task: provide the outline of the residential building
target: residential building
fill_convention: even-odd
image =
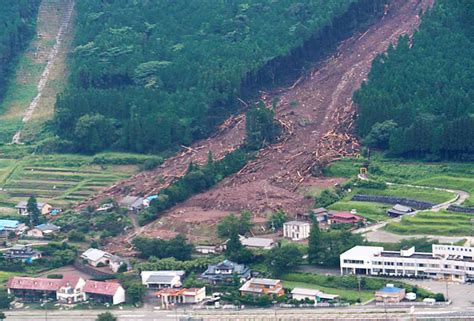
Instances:
[[[42,255],[40,251],[35,250],[30,247],[32,246],[20,244],[16,244],[5,252],[3,254],[4,258],[8,260],[20,260],[27,263],[31,263],[34,260],[41,258]]]
[[[16,297],[21,300],[29,302],[34,302],[46,299],[56,300],[65,303],[75,303],[83,300],[82,290],[86,282],[82,278],[74,276],[69,276],[65,275],[62,279],[37,278],[27,277],[11,277],[7,283],[7,288],[8,294]]]
[[[243,295],[262,296],[260,295],[280,296],[284,295],[284,291],[282,283],[280,280],[260,278],[252,278],[246,282],[241,286],[239,290],[242,296]]]
[[[356,225],[361,223],[365,223],[366,221],[365,219],[357,215],[347,212],[330,212],[328,218],[328,224],[347,224]]]
[[[46,236],[51,235],[59,231],[60,229],[59,227],[53,224],[49,223],[45,224],[41,224],[32,229],[28,230],[27,232],[27,236],[32,237],[38,238],[42,238]]]
[[[204,301],[206,294],[206,287],[200,288],[184,288],[180,289],[166,288],[162,289],[155,294],[160,300],[162,306],[166,308],[172,304],[195,304]]]
[[[298,213],[296,215],[296,220],[300,221],[304,221],[312,223],[311,220],[311,216],[313,216],[320,225],[326,224],[327,223],[328,215],[328,210],[324,208],[317,208],[309,211],[310,212]]]
[[[251,272],[250,268],[243,264],[238,264],[228,260],[224,260],[224,261],[218,264],[214,265],[209,265],[205,272],[201,274],[201,279],[215,283],[224,282],[230,282],[234,280],[234,278],[239,278],[240,282],[244,282],[251,277]]]
[[[5,234],[9,234],[7,233],[13,232],[17,235],[19,235],[25,232],[28,228],[25,224],[19,222],[18,220],[0,219],[0,233]]]
[[[144,199],[142,203],[143,203],[144,208],[148,208],[153,200],[157,199],[159,196],[158,194],[154,194],[154,195],[149,196]]]
[[[273,248],[276,244],[275,240],[267,238],[252,237],[248,237],[240,236],[240,240],[243,246],[247,248],[256,249],[260,249],[269,250]]]
[[[406,292],[405,289],[397,288],[390,284],[385,287],[375,292],[375,298],[376,302],[393,303],[397,303],[403,300],[405,297]]]
[[[414,209],[409,207],[398,204],[397,204],[391,208],[392,209],[387,210],[387,214],[391,217],[397,217],[405,215],[414,212]]]
[[[182,286],[182,278],[185,274],[185,271],[141,271],[142,284],[149,288],[178,288]]]
[[[85,283],[83,290],[84,296],[84,300],[92,300],[96,302],[105,303],[109,303],[114,305],[119,304],[125,302],[125,291],[123,287],[119,283],[115,282],[103,282],[99,281],[87,280]]]
[[[316,302],[327,301],[334,301],[339,299],[339,296],[337,295],[330,294],[326,294],[316,289],[299,288],[295,288],[291,291],[292,297],[293,299],[301,301],[304,300],[311,300]]]
[[[131,211],[139,211],[143,209],[144,207],[143,203],[145,199],[141,197],[133,196],[126,196],[119,201],[119,206],[124,207]]]
[[[119,270],[122,265],[126,265],[128,270],[131,266],[129,261],[123,258],[98,249],[93,248],[89,248],[89,249],[82,253],[80,257],[90,265],[94,267],[99,267],[108,266],[115,274]]]
[[[16,208],[19,215],[23,215],[24,216],[28,215],[27,206],[27,201],[19,201],[15,207]],[[40,212],[42,215],[46,215],[49,214],[52,208],[52,206],[46,203],[38,202],[37,203],[37,207]]]
[[[297,221],[288,221],[290,222],[285,222],[283,226],[283,234],[285,238],[288,238],[293,240],[294,241],[300,241],[308,238],[310,233],[311,228],[311,224],[309,222]]]
[[[340,255],[340,260],[341,274],[387,275],[392,276],[427,277],[438,279],[446,279],[459,282],[466,282],[474,279],[474,248],[470,247],[447,245],[437,245],[433,245],[431,253],[421,252],[416,252],[414,247],[397,251],[385,251],[383,247],[357,246],[347,251]]]

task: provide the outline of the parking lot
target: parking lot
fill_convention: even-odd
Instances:
[[[435,293],[443,293],[446,297],[446,290],[448,294],[448,299],[452,300],[452,306],[457,307],[474,307],[474,284],[470,283],[463,284],[440,281],[430,280],[411,280],[403,279],[403,281],[408,283],[413,284]]]

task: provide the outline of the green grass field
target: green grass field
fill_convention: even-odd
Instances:
[[[461,163],[449,162],[431,163],[412,161],[401,161],[382,158],[375,154],[369,167],[369,177],[387,182],[453,189],[463,190],[470,193],[471,197],[465,202],[464,206],[474,206],[474,163]],[[361,158],[348,158],[334,162],[325,169],[325,175],[331,177],[340,177],[351,178],[356,176],[365,159]],[[404,187],[394,191],[397,195],[402,197],[417,198],[423,200],[442,200],[449,197],[445,192],[424,190],[419,189],[415,190]],[[384,193],[384,191],[379,192],[377,193]]]
[[[329,206],[328,209],[332,210],[343,211],[350,211],[353,209],[357,209],[357,215],[361,216],[373,221],[381,221],[385,220],[389,218],[385,211],[392,206],[388,205],[379,203],[367,202],[362,202],[346,200],[342,200]]]
[[[429,212],[421,212],[414,216],[406,216],[402,218],[401,222],[388,224],[385,228],[388,231],[399,234],[412,235],[418,234],[421,235],[434,235],[455,236],[472,235],[472,224],[469,220],[474,216],[467,214],[462,214],[444,211],[436,212]]]
[[[310,283],[300,282],[287,281],[283,280],[283,284],[285,288],[290,288],[292,289],[296,287],[304,288],[317,289],[325,293],[329,294],[333,294],[340,295],[341,299],[353,302],[357,301],[358,298],[363,302],[370,300],[374,297],[374,293],[371,291],[361,291],[345,289],[337,288],[332,288],[321,286],[317,284]]]

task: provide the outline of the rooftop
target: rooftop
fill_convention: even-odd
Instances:
[[[43,232],[46,231],[57,231],[61,229],[57,226],[53,224],[49,223],[45,224],[41,224],[35,227],[39,230]]]
[[[12,220],[4,219],[0,219],[0,229],[9,228],[15,228],[20,224],[18,220]]]
[[[280,283],[281,281],[277,279],[258,278],[253,278],[249,281],[252,285],[253,284],[265,285],[274,286]]]
[[[422,259],[431,258],[435,259],[431,253],[416,252],[409,256],[402,256],[400,252],[398,251],[382,251],[380,254],[381,257],[401,257],[399,258],[405,257],[414,258],[418,258]]]
[[[28,277],[16,277],[10,278],[7,284],[7,287],[13,289],[29,290],[48,291],[58,291],[61,287],[68,286],[75,286],[80,278],[76,276],[64,276],[63,279],[36,278]]]
[[[376,292],[389,293],[398,293],[404,290],[396,287],[384,287],[379,290]]]
[[[95,261],[96,261],[104,257],[105,256],[110,256],[110,254],[101,250],[93,248],[89,248],[89,249],[82,253],[81,257],[82,257],[88,260]]]
[[[243,246],[256,247],[262,247],[260,248],[271,247],[274,243],[275,242],[273,239],[263,238],[254,237],[246,238],[244,237],[240,239]]]
[[[15,207],[15,208],[20,209],[26,209],[27,207],[27,201],[19,201]],[[47,204],[42,202],[37,202],[37,206],[40,210]]]
[[[290,222],[285,222],[284,225],[299,225],[297,226],[312,225],[309,222],[299,221],[288,221]]]
[[[115,282],[103,282],[99,281],[87,280],[84,287],[83,291],[87,293],[99,294],[102,295],[113,296],[121,286],[119,283]]]

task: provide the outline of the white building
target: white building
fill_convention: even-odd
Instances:
[[[317,302],[330,300],[328,301],[336,300],[340,297],[337,295],[330,294],[326,294],[316,289],[298,288],[294,288],[291,292],[293,300],[294,299],[300,301],[308,299]]]
[[[271,249],[276,245],[276,243],[274,239],[255,237],[249,237],[239,236],[242,245],[247,248],[260,249],[270,250]]]
[[[87,280],[84,285],[83,290],[84,300],[89,300],[101,303],[109,303],[114,305],[119,304],[125,302],[125,291],[123,287],[119,283],[113,282],[103,282],[99,281]]]
[[[311,224],[309,222],[297,221],[292,221],[288,222],[285,222],[283,226],[283,234],[285,238],[288,238],[297,241],[303,240],[308,238],[310,233],[311,228]]]
[[[182,286],[181,278],[185,275],[185,271],[141,271],[142,284],[149,288],[178,288]]]
[[[470,280],[474,280],[474,248],[470,247],[447,245],[433,245],[432,249],[432,253],[427,253],[415,252],[415,247],[398,251],[384,251],[384,247],[357,246],[347,251],[340,255],[340,260],[341,274],[385,275],[394,276],[427,277],[441,279],[448,279],[453,281],[464,282]]]
[[[111,256],[111,254],[98,249],[93,248],[89,248],[89,249],[82,253],[81,256],[82,259],[86,260],[89,265],[96,267],[101,264],[104,265],[109,265]]]
[[[195,304],[204,301],[206,294],[206,287],[200,288],[186,288],[178,289],[166,288],[160,290],[155,294],[160,301],[163,308],[167,308],[171,305],[182,304]]]

